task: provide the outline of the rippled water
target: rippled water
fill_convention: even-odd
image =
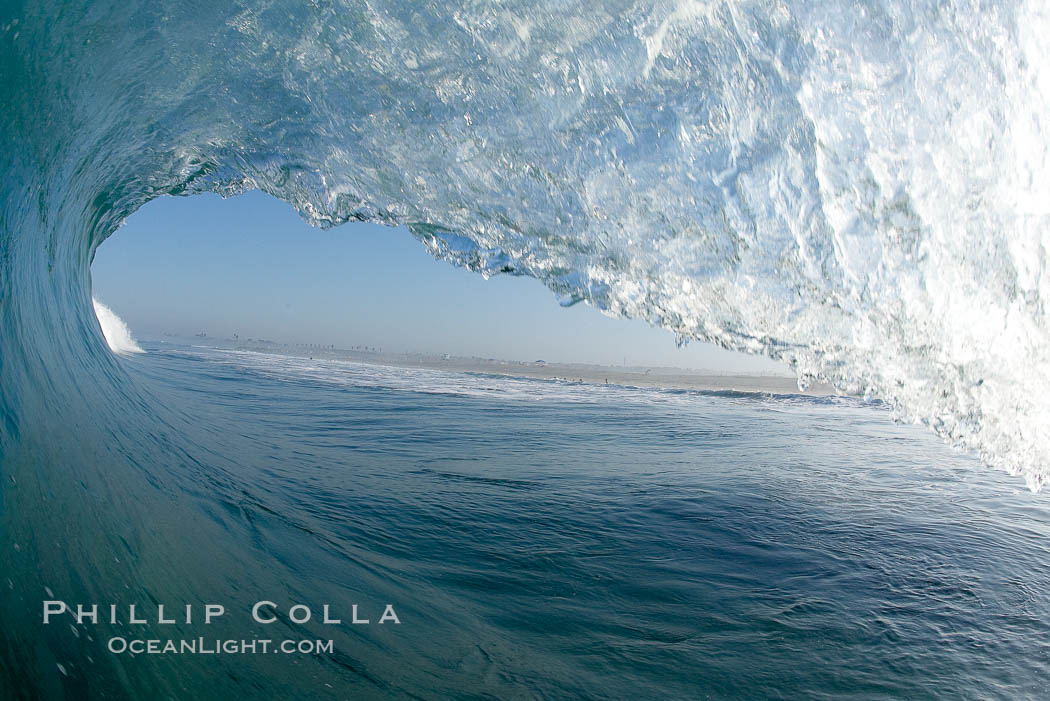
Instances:
[[[749,0],[738,2],[458,2],[245,0],[236,2],[0,2],[0,691],[16,698],[290,698],[1045,697],[1047,587],[1045,502],[913,428],[894,427],[883,404],[627,390],[315,364],[166,346],[120,360],[109,354],[91,304],[90,264],[96,248],[134,211],[157,196],[259,189],[289,202],[310,222],[324,226],[357,219],[404,225],[436,255],[484,274],[534,275],[569,303],[585,299],[611,314],[646,319],[683,335],[792,362],[801,375],[874,396],[1037,489],[1050,478],[1050,240],[1047,58],[1050,14],[1042,0]],[[40,600],[54,596],[76,602],[224,604],[236,611],[261,598],[335,607],[397,605],[403,624],[320,630],[281,619],[268,634],[331,636],[336,652],[319,656],[113,656],[99,646],[128,627],[41,625]],[[207,630],[218,637],[252,635],[233,614]],[[130,629],[171,636],[200,633],[197,623]]]
[[[112,426],[111,462],[134,465],[104,501],[104,479],[58,487],[22,482],[7,491],[102,500],[100,512],[76,507],[84,532],[55,515],[58,532],[14,534],[21,577],[71,601],[220,602],[237,611],[262,597],[280,603],[329,604],[347,620],[352,603],[377,617],[386,602],[397,608],[400,626],[277,625],[282,636],[334,638],[334,654],[291,658],[114,656],[103,643],[126,626],[31,627],[58,652],[54,659],[25,657],[25,670],[3,669],[27,698],[34,692],[176,698],[1045,698],[1050,689],[1046,660],[1050,652],[1050,507],[1019,480],[987,471],[918,428],[889,423],[885,407],[856,400],[672,392],[413,370],[166,345],[120,361],[157,404],[180,407],[173,424],[189,452],[126,443]],[[92,542],[91,517],[117,535],[89,581],[33,580],[29,559],[37,548],[57,547],[72,560]],[[262,627],[232,615],[217,634],[253,638]],[[201,626],[172,627],[199,636]]]

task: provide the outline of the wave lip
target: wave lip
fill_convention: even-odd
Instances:
[[[104,337],[112,352],[122,355],[142,353],[146,352],[134,341],[128,325],[107,306],[96,299],[92,298],[95,314],[98,320]]]
[[[131,1],[109,15],[87,2],[43,0],[23,6],[17,21],[0,14],[0,70],[14,79],[0,82],[0,173],[0,334],[4,348],[32,348],[24,362],[4,360],[2,388],[53,383],[57,365],[113,372],[115,394],[127,391],[112,364],[95,352],[98,328],[88,314],[89,263],[96,248],[135,210],[156,196],[260,190],[290,203],[310,222],[324,227],[359,219],[406,226],[434,255],[482,274],[533,275],[569,304],[586,300],[611,316],[644,319],[679,335],[788,362],[803,382],[826,381],[844,393],[879,397],[902,419],[922,423],[946,440],[1039,487],[1050,482],[1050,213],[1050,125],[1050,14],[1035,0],[948,4],[924,0],[865,2],[626,3],[615,13],[581,2],[437,3],[300,3],[281,0],[187,7]],[[12,426],[21,410],[0,404]]]

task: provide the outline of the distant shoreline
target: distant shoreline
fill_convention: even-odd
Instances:
[[[637,366],[620,367],[589,364],[571,364],[540,361],[531,362],[484,358],[469,358],[447,355],[442,356],[419,353],[387,353],[376,351],[277,343],[266,340],[168,337],[154,342],[186,342],[218,349],[258,352],[270,355],[340,360],[366,364],[465,373],[477,373],[539,379],[577,381],[597,385],[608,384],[652,388],[692,390],[754,392],[776,394],[797,394],[813,396],[830,396],[838,394],[830,384],[813,384],[804,391],[799,389],[796,379],[788,376],[773,375],[721,374],[708,371],[677,368]]]

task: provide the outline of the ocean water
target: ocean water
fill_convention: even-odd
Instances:
[[[480,273],[534,276],[569,304],[585,300],[611,315],[645,319],[680,335],[786,361],[804,381],[826,379],[847,393],[875,396],[996,468],[1024,476],[1032,489],[1050,478],[1050,187],[1050,41],[1050,14],[1044,0],[741,0],[418,2],[403,0],[261,0],[158,3],[141,0],[9,0],[0,5],[0,227],[0,332],[5,353],[2,384],[7,396],[49,385],[63,363],[93,375],[107,372],[91,311],[89,266],[95,250],[133,211],[158,196],[259,189],[287,202],[318,227],[359,220],[403,225],[436,256]],[[19,406],[1,406],[10,421],[18,421]]]
[[[63,449],[70,473],[55,483],[24,472],[4,489],[10,506],[43,503],[32,531],[7,530],[18,550],[5,552],[8,596],[26,607],[25,621],[4,620],[6,698],[415,698],[533,699],[724,698],[1046,698],[1050,680],[1045,661],[1050,653],[1050,505],[1018,480],[986,469],[916,426],[894,425],[887,406],[858,399],[669,391],[393,368],[165,344],[143,344],[148,352],[119,360],[132,382],[149,388],[153,405],[179,408],[166,416],[167,430],[145,444],[113,425],[94,473]],[[105,652],[109,636],[172,637],[201,635],[201,625],[40,625],[39,609],[45,586],[60,600],[159,603],[222,601],[230,612],[207,636],[333,639],[334,650],[322,655],[130,656]],[[258,599],[330,609],[345,625],[255,624],[242,613]],[[393,604],[401,624],[375,624],[386,603]],[[371,626],[347,625],[354,603]]]
[[[401,0],[184,0],[4,0],[0,13],[0,693],[9,698],[345,698],[1046,697],[1046,510],[1036,491],[1050,478],[1050,17],[1045,0],[719,0],[428,2]],[[818,379],[882,403],[645,392],[342,367],[161,347],[120,358],[111,353],[92,305],[90,266],[96,249],[137,209],[158,196],[259,189],[285,201],[318,227],[356,220],[403,225],[436,256],[481,274],[533,275],[568,304],[586,300],[610,315],[645,319],[680,335],[789,362],[803,382]],[[99,646],[117,631],[199,635],[202,624],[43,625],[40,605],[51,596],[76,603],[229,606],[208,636],[245,637],[244,606],[260,600],[372,612],[394,603],[403,623],[305,631],[335,641],[330,655],[111,655]],[[301,637],[289,610],[266,630]]]

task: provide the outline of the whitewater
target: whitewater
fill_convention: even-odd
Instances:
[[[117,354],[140,353],[145,351],[136,343],[127,324],[106,305],[93,298],[91,302],[102,333],[110,350]]]
[[[407,511],[385,476],[361,459],[348,472],[383,498],[346,516],[346,495],[313,470],[281,467],[298,452],[338,461],[320,432],[373,410],[414,417],[420,402],[384,385],[343,398],[309,382],[327,415],[274,391],[262,394],[273,411],[238,402],[241,374],[209,376],[216,359],[134,352],[131,335],[93,306],[90,267],[95,251],[136,210],[157,197],[261,190],[285,201],[318,227],[362,220],[404,226],[436,256],[481,274],[533,275],[567,305],[587,301],[611,316],[645,319],[678,335],[788,362],[803,385],[816,379],[891,407],[860,433],[899,461],[866,450],[863,463],[824,454],[857,447],[816,429],[798,433],[821,457],[815,494],[833,501],[872,476],[938,460],[978,474],[980,509],[943,499],[939,525],[907,512],[920,531],[886,530],[893,545],[935,532],[966,541],[1010,579],[988,588],[983,564],[971,562],[946,580],[916,574],[967,556],[952,551],[933,563],[904,548],[888,563],[865,535],[886,525],[859,500],[831,516],[812,500],[830,534],[853,513],[861,549],[851,563],[884,573],[886,608],[896,585],[944,604],[917,626],[874,613],[840,634],[860,661],[872,640],[973,635],[1015,665],[997,670],[969,658],[937,658],[945,675],[974,668],[986,698],[1003,689],[1038,698],[1043,576],[1041,513],[1025,493],[1004,523],[983,510],[1006,478],[967,455],[1038,490],[1050,479],[1050,152],[1050,11],[1041,0],[644,2],[485,2],[451,3],[249,0],[237,3],[72,2],[7,0],[0,5],[0,517],[0,670],[17,698],[84,698],[89,690],[115,696],[243,693],[252,683],[235,666],[209,688],[214,669],[191,659],[178,672],[100,659],[83,631],[40,630],[38,604],[44,588],[102,602],[116,590],[149,602],[287,590],[306,572],[312,596],[338,597],[324,567],[340,562],[341,583],[394,595],[436,576],[461,594],[481,581],[429,562],[418,577],[393,565],[458,523],[420,491]],[[537,696],[563,694],[580,668],[561,666],[557,684],[535,681],[535,670],[564,658],[515,658],[516,634],[538,624],[499,613],[529,604],[528,586],[569,600],[581,583],[618,571],[557,561],[559,537],[591,528],[610,540],[580,540],[598,559],[615,543],[644,558],[670,556],[654,546],[632,549],[605,523],[649,524],[639,538],[705,521],[687,503],[667,513],[655,495],[643,515],[594,496],[592,518],[571,519],[567,491],[527,512],[507,508],[514,477],[480,501],[473,525],[510,537],[537,513],[567,519],[538,538],[551,551],[452,548],[452,555],[484,559],[489,575],[509,563],[524,572],[539,562],[565,577],[501,581],[502,598],[471,609],[487,642],[452,659],[387,638],[370,638],[356,657],[303,663],[320,676],[353,676],[371,696],[469,693],[451,670],[491,680],[486,693],[505,697],[520,680]],[[708,486],[683,474],[667,489],[709,489],[731,514],[750,495],[790,511],[792,527],[813,523],[767,492],[761,473],[800,465],[801,455],[760,452],[743,466],[696,446],[690,464],[725,466],[725,480]],[[689,432],[683,420],[726,422],[732,435],[751,432],[781,408],[760,407],[742,424],[674,403],[680,417],[600,404],[621,419],[607,434],[652,424],[671,442]],[[517,454],[515,425],[487,437],[472,432],[480,409],[463,404],[456,419],[424,436]],[[353,435],[342,447],[407,460],[390,471],[399,486],[410,484],[415,456],[397,452],[406,435],[391,431],[374,444]],[[643,636],[678,650],[757,612],[741,604],[738,617],[699,630],[664,627]],[[254,662],[249,668],[268,697],[297,697],[303,680]],[[785,597],[773,606],[832,622],[848,600],[835,595],[815,602]],[[878,680],[901,661],[885,650],[884,668],[857,668],[876,693],[929,693],[917,675],[889,690]],[[944,459],[891,417],[924,425],[964,453]],[[953,623],[995,597],[1006,625],[1002,638],[986,638],[989,620]],[[420,538],[355,541],[372,526],[385,534],[414,513]],[[423,671],[395,690],[389,664],[407,647]],[[542,415],[530,415],[554,455],[579,454]],[[590,640],[613,658],[646,646],[636,637]],[[600,588],[604,603],[648,591],[639,571],[627,589]],[[819,677],[790,688],[835,698],[835,681]],[[451,452],[442,458],[459,466],[438,484],[478,484]],[[861,490],[887,509],[910,487]],[[722,690],[766,694],[778,681],[743,690],[713,669]],[[731,602],[694,593],[673,600],[719,608]],[[799,445],[789,422],[779,426],[777,450]],[[706,569],[695,562],[664,573],[677,582]],[[644,668],[681,671],[689,658],[670,657]],[[776,614],[758,637],[794,629]],[[645,479],[633,473],[611,483],[645,491]],[[417,628],[419,639],[442,640],[448,627]],[[953,530],[967,518],[990,529],[977,535]],[[426,590],[449,606],[467,599],[438,588]],[[729,560],[764,548],[735,550],[714,537]],[[839,586],[848,571],[818,568]],[[582,428],[572,434],[605,456]],[[638,683],[637,696],[668,687]],[[917,578],[895,582],[895,566]],[[682,696],[699,691],[677,677]],[[833,536],[813,547],[840,548]]]

